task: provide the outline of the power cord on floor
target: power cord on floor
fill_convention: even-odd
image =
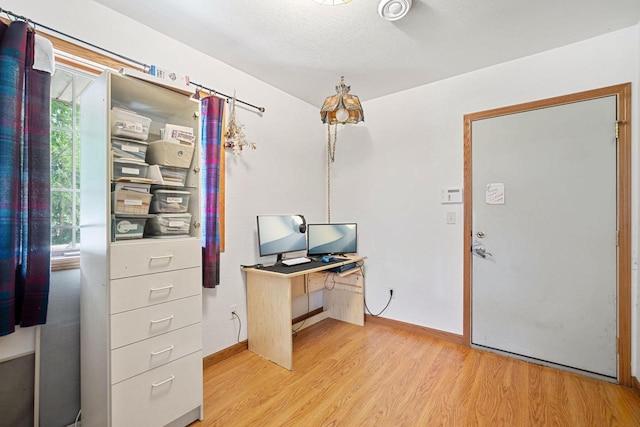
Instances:
[[[240,336],[241,330],[242,325],[240,317],[237,315],[235,311],[232,311],[232,315],[236,317],[238,320],[239,324],[238,333],[237,341],[239,344],[240,340]]]
[[[373,314],[369,308],[368,307],[366,302],[366,298],[364,298],[364,302],[367,312],[374,317],[379,317],[389,306],[393,297],[393,289],[389,289],[390,295],[389,294],[389,299],[387,303],[383,309],[377,314]]]

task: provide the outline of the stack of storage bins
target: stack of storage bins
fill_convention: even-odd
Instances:
[[[167,124],[161,135],[165,138],[150,142],[147,151],[146,160],[150,165],[151,174],[155,184],[152,189],[152,198],[150,212],[155,215],[146,223],[145,236],[159,238],[189,236],[192,215],[188,213],[190,192],[176,189],[175,187],[183,187],[191,164],[195,149],[193,129]]]
[[[156,214],[149,222],[146,228],[147,235],[156,237],[189,235],[191,220],[191,214],[187,212],[189,204],[190,192],[168,189],[157,188],[153,192],[153,196],[151,204],[151,212]]]
[[[149,211],[152,196],[150,192],[150,180],[147,179],[148,165],[145,161],[148,147],[147,141],[151,119],[125,109],[113,107],[111,111],[111,122],[112,182],[112,241],[142,238]]]

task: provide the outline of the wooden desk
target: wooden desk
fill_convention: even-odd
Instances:
[[[351,257],[343,262],[329,264],[295,273],[285,274],[254,268],[244,268],[247,279],[247,294],[248,346],[249,350],[278,364],[289,370],[293,370],[292,339],[292,331],[305,328],[327,318],[331,318],[364,326],[364,279],[360,266],[341,273],[330,273],[328,269],[354,262],[363,263],[364,257]],[[292,326],[292,299],[302,295],[320,290],[324,290],[323,301],[323,312]]]

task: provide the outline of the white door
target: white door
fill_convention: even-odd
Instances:
[[[617,271],[616,166],[617,144],[615,132],[616,114],[616,96],[601,98],[501,116],[472,122],[472,240],[475,250],[472,260],[471,305],[471,344],[610,377],[617,378],[617,314],[616,309]]]

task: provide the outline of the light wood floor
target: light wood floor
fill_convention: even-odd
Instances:
[[[206,369],[204,373],[204,420],[192,426],[536,426],[640,426],[640,400],[631,389],[602,381],[544,367],[368,322],[364,328],[328,319],[303,331],[294,340],[294,371],[288,371],[248,351],[243,352]]]

